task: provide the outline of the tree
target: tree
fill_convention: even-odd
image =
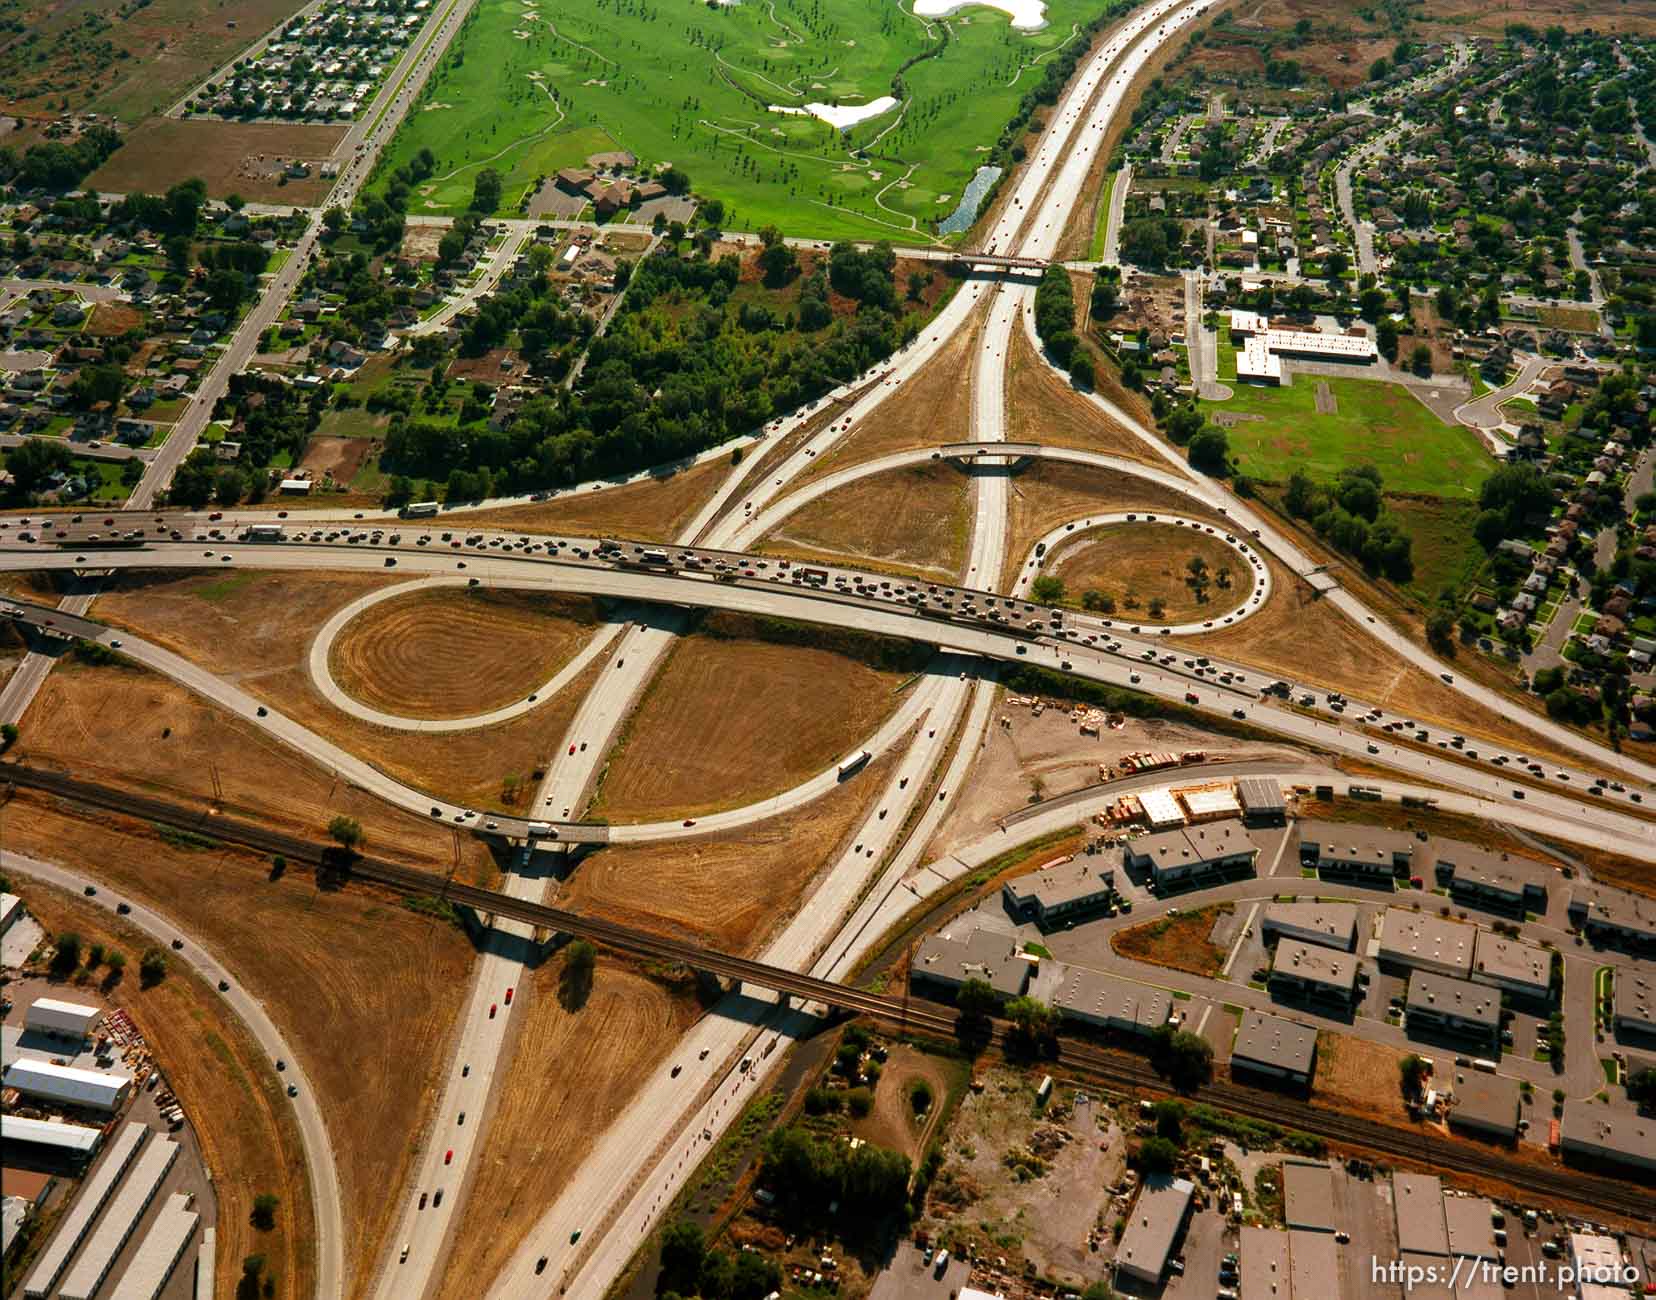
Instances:
[[[1222,476],[1228,466],[1228,436],[1224,430],[1214,425],[1206,425],[1192,437],[1188,445],[1188,452],[1191,465],[1205,473]]]
[[[333,839],[346,849],[354,852],[364,839],[364,833],[360,821],[342,814],[334,817],[329,823],[328,832]]]
[[[238,1280],[235,1294],[237,1300],[256,1300],[259,1295],[261,1278],[264,1274],[265,1264],[264,1256],[256,1254],[244,1258],[242,1275]]]
[[[561,1005],[567,1010],[578,1010],[585,1005],[590,995],[595,973],[596,953],[592,945],[584,940],[575,940],[565,950],[565,961],[559,977],[559,997]]]
[[[1058,1016],[1053,1007],[1034,998],[1021,997],[1008,1000],[1004,1014],[1014,1027],[1007,1041],[1007,1047],[1033,1056],[1050,1048],[1057,1032]]]
[[[969,978],[960,985],[955,994],[956,1005],[962,1016],[977,1019],[987,1019],[993,1016],[999,1005],[999,1000],[992,986],[985,980],[978,978]]]
[[[706,227],[715,230],[722,228],[726,218],[725,207],[721,199],[713,198],[705,201],[698,211],[698,215]]]
[[[796,278],[799,272],[798,258],[793,248],[778,238],[764,246],[757,260],[766,286],[774,289],[783,287]],[[773,226],[766,229],[774,232]]]
[[[1094,589],[1087,589],[1082,596],[1082,607],[1088,611],[1109,614],[1115,612],[1116,602],[1112,596]]]
[[[472,212],[491,213],[498,209],[502,194],[502,178],[499,172],[491,167],[486,167],[479,172],[474,182],[474,192],[469,207]]]
[[[1164,599],[1158,596],[1151,599],[1148,604],[1147,611],[1150,617],[1156,619],[1162,618],[1166,609],[1166,604]]]
[[[1073,386],[1082,389],[1091,389],[1095,382],[1095,372],[1094,365],[1090,357],[1077,350],[1072,356],[1070,367],[1070,376]]]
[[[866,1118],[872,1107],[872,1092],[864,1086],[850,1090],[847,1094],[846,1101],[849,1112],[854,1118]]]
[[[348,223],[349,218],[345,211],[336,205],[325,210],[322,219],[322,223],[329,236],[336,236],[344,230]]]
[[[1030,594],[1035,601],[1043,604],[1054,605],[1063,600],[1065,593],[1065,583],[1055,575],[1043,574],[1035,579],[1030,588]]]
[[[273,1230],[275,1223],[275,1214],[280,1202],[275,1194],[265,1192],[257,1195],[254,1199],[250,1219],[251,1224],[256,1228],[265,1231]]]
[[[1656,1067],[1646,1067],[1637,1070],[1629,1076],[1626,1087],[1629,1099],[1643,1105],[1656,1101]]]
[[[661,1251],[660,1290],[691,1294],[697,1288],[706,1251],[703,1229],[690,1219],[680,1219],[668,1228],[663,1235]]]
[[[244,198],[238,193],[232,193],[226,198],[225,203],[228,209],[234,213],[239,213],[245,208],[246,202]]]
[[[1424,1060],[1416,1054],[1410,1054],[1401,1061],[1399,1067],[1400,1087],[1405,1100],[1414,1100],[1421,1097],[1428,1068]]]
[[[119,401],[126,384],[124,369],[116,365],[90,365],[82,368],[68,388],[68,396],[73,404],[82,409],[87,409],[100,402],[115,403]]]
[[[1453,632],[1454,624],[1453,616],[1449,610],[1438,608],[1427,617],[1425,627],[1428,643],[1432,648],[1440,653],[1452,655],[1454,650]]]
[[[8,450],[6,468],[11,475],[15,491],[27,496],[43,487],[52,475],[68,469],[73,458],[69,449],[62,439],[26,438],[17,446]]]
[[[165,979],[167,972],[167,957],[160,948],[152,946],[143,953],[140,962],[140,982],[142,987],[147,989],[160,983]]]
[[[1331,281],[1340,279],[1350,267],[1349,257],[1343,250],[1335,249],[1328,253],[1324,260],[1323,268],[1325,276]]]
[[[1156,1124],[1157,1135],[1178,1144],[1182,1139],[1182,1126],[1186,1113],[1185,1104],[1175,1099],[1164,1099],[1154,1103],[1153,1112]]]
[[[1206,1040],[1193,1033],[1163,1025],[1158,1028],[1152,1038],[1151,1061],[1154,1068],[1180,1090],[1191,1090],[1207,1082],[1212,1072],[1212,1049]]]
[[[1179,1149],[1175,1143],[1159,1136],[1153,1136],[1144,1140],[1139,1147],[1138,1164],[1145,1174],[1166,1174],[1171,1173],[1177,1161]]]
[[[1418,375],[1429,376],[1432,372],[1432,355],[1430,347],[1424,343],[1419,343],[1413,349],[1411,355],[1411,367]]]
[[[66,932],[56,937],[54,954],[50,966],[52,973],[60,977],[68,976],[80,966],[82,953],[82,940],[76,932]]]
[[[1379,352],[1389,360],[1396,358],[1399,344],[1399,333],[1397,323],[1388,317],[1379,321],[1376,327],[1376,341]]]

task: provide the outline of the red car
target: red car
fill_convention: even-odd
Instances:
[[[513,988],[509,986],[506,991],[504,1000],[506,1005],[511,1005],[513,997]]]
[[[495,1018],[497,1011],[497,1004],[492,1004],[488,1015],[491,1019]]]
[[[574,755],[576,751],[576,746],[573,744],[571,744],[568,752],[570,755]]]
[[[452,1163],[453,1154],[453,1150],[449,1149],[446,1153],[445,1158],[445,1165],[448,1165]]]

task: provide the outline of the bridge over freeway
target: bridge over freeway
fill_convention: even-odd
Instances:
[[[959,252],[949,258],[950,265],[962,268],[968,273],[985,269],[1042,273],[1050,263],[1044,258]]]
[[[993,458],[1011,458],[1016,459],[1038,457],[1043,454],[1044,449],[1042,444],[1030,442],[954,442],[940,445],[934,453],[934,457],[942,458],[974,460]]]

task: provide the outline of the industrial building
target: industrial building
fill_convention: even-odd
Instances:
[[[1342,1292],[1337,1248],[1334,1234],[1291,1229],[1288,1233],[1293,1300],[1340,1300]]]
[[[1452,1106],[1447,1113],[1450,1130],[1473,1136],[1511,1142],[1516,1140],[1520,1113],[1520,1087],[1517,1080],[1496,1074],[1457,1068],[1453,1075]]]
[[[1326,1002],[1348,1011],[1356,999],[1358,962],[1355,955],[1285,937],[1277,945],[1268,983],[1270,990],[1275,997]]]
[[[1266,905],[1261,931],[1263,940],[1267,945],[1282,938],[1290,938],[1347,951],[1354,947],[1356,933],[1357,907],[1354,903],[1327,902],[1273,902]]]
[[[1157,888],[1178,886],[1223,875],[1252,873],[1258,849],[1244,830],[1238,818],[1191,827],[1154,833],[1130,842],[1126,849],[1127,865],[1136,870],[1148,871]]]
[[[194,1235],[200,1216],[189,1208],[191,1199],[188,1194],[178,1193],[169,1197],[108,1300],[155,1300],[165,1286]]]
[[[1528,912],[1544,913],[1547,905],[1547,894],[1554,872],[1544,864],[1450,840],[1434,841],[1435,873],[1438,884],[1448,889],[1457,902],[1513,914]]]
[[[130,1173],[63,1284],[58,1300],[90,1300],[101,1286],[116,1258],[132,1235],[181,1150],[178,1144],[168,1139],[156,1139],[140,1154]]]
[[[1183,1231],[1194,1193],[1194,1184],[1187,1180],[1163,1175],[1152,1175],[1146,1179],[1116,1250],[1115,1263],[1116,1273],[1153,1286],[1161,1280],[1176,1243]]]
[[[1409,875],[1417,842],[1412,835],[1379,827],[1332,822],[1315,819],[1302,819],[1297,822],[1301,865],[1314,868],[1324,874],[1386,882]]]
[[[1435,1257],[1445,1257],[1450,1253],[1441,1182],[1436,1176],[1396,1172],[1392,1176],[1394,1212],[1396,1217],[1398,1247],[1400,1252]]]
[[[1566,1100],[1562,1117],[1560,1150],[1566,1156],[1589,1162],[1612,1164],[1649,1171],[1656,1171],[1656,1117],[1644,1116],[1633,1110],[1591,1101]]]
[[[203,1229],[200,1248],[197,1253],[196,1272],[195,1300],[213,1300],[214,1290],[216,1251],[216,1229],[210,1226]]]
[[[1656,1036],[1656,983],[1637,968],[1623,967],[1614,972],[1612,996],[1615,1025],[1618,1034],[1639,1034]]]
[[[923,941],[911,965],[910,981],[932,985],[951,994],[967,981],[975,979],[987,982],[1001,998],[1008,999],[1023,995],[1030,976],[1031,962],[1009,935],[977,927],[962,940],[944,931]]]
[[[1494,1235],[1494,1205],[1485,1197],[1449,1195],[1444,1197],[1443,1208],[1450,1254],[1456,1258],[1495,1261],[1501,1257]]]
[[[1568,906],[1569,920],[1596,943],[1617,946],[1635,953],[1656,953],[1656,902],[1624,891],[1597,884],[1577,884],[1572,889]]]
[[[1287,1227],[1313,1232],[1333,1233],[1337,1226],[1334,1221],[1334,1192],[1332,1171],[1326,1162],[1286,1156],[1282,1165],[1284,1220]]]
[[[102,1137],[102,1131],[95,1127],[5,1115],[0,1117],[0,1143],[10,1154],[26,1151],[47,1159],[61,1159],[70,1162],[84,1162],[95,1154]]]
[[[1262,1227],[1244,1226],[1240,1229],[1239,1256],[1239,1300],[1292,1300],[1289,1244],[1288,1233]]]
[[[1065,1018],[1096,1028],[1148,1036],[1171,1021],[1176,1003],[1169,991],[1064,963],[1048,962],[1043,964],[1037,986],[1031,988],[1031,994],[1048,1003]]]
[[[1261,777],[1246,777],[1239,780],[1236,787],[1245,826],[1262,827],[1282,826],[1286,824],[1286,803],[1279,783],[1272,779]]]
[[[1185,821],[1184,812],[1170,791],[1164,787],[1141,792],[1138,796],[1144,821],[1153,830],[1161,830],[1183,826]]]
[[[1008,911],[1018,921],[1032,921],[1045,931],[1106,908],[1115,894],[1113,868],[1096,866],[1088,860],[1072,859],[1006,882],[1003,886],[1003,900]]]
[[[24,1095],[59,1104],[108,1111],[118,1110],[130,1093],[132,1082],[131,1076],[58,1066],[51,1062],[24,1058],[12,1061],[7,1067],[1,1082],[6,1088],[15,1088]]]
[[[1466,1039],[1482,1050],[1498,1052],[1501,1014],[1500,996],[1486,986],[1417,969],[1409,978],[1405,1002],[1408,1033],[1413,1036],[1420,1032]]]
[[[1189,822],[1193,824],[1226,819],[1239,819],[1243,811],[1231,787],[1227,784],[1174,790],[1173,794],[1185,811]]]
[[[1547,949],[1486,930],[1479,930],[1475,946],[1473,967],[1470,976],[1473,981],[1488,984],[1533,1002],[1550,1001],[1552,955]]]
[[[1624,1300],[1629,1291],[1624,1284],[1617,1284],[1610,1280],[1625,1276],[1625,1266],[1620,1245],[1615,1238],[1599,1234],[1571,1233],[1568,1237],[1567,1259],[1576,1277],[1576,1300]],[[1592,1278],[1604,1279],[1600,1281],[1588,1281]]]
[[[25,1023],[28,1030],[79,1043],[91,1034],[102,1014],[99,1007],[47,998],[34,1000],[26,1012]]]
[[[1382,964],[1464,978],[1471,972],[1477,928],[1432,914],[1391,906],[1382,915],[1376,955]]]
[[[1253,1010],[1244,1013],[1232,1050],[1231,1067],[1233,1072],[1240,1068],[1254,1074],[1302,1085],[1308,1084],[1315,1069],[1316,1029],[1287,1019]]]
[[[4,935],[11,927],[26,914],[21,898],[9,892],[0,892],[0,936]]]
[[[105,1157],[91,1173],[53,1236],[38,1259],[25,1284],[24,1293],[28,1300],[39,1300],[49,1294],[66,1267],[69,1259],[85,1238],[93,1223],[138,1155],[149,1130],[144,1124],[127,1123],[112,1141]]]

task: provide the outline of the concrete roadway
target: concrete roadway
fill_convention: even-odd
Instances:
[[[1553,362],[1542,356],[1529,356],[1523,362],[1516,377],[1508,383],[1457,407],[1454,414],[1461,423],[1482,430],[1498,429],[1510,421],[1498,410],[1500,403],[1525,392]]]
[[[300,1134],[314,1204],[317,1251],[317,1294],[324,1296],[344,1294],[344,1234],[338,1178],[324,1117],[304,1071],[300,1057],[284,1039],[262,1005],[236,982],[231,972],[191,933],[149,905],[123,897],[101,881],[72,870],[7,851],[0,851],[0,867],[21,877],[35,879],[81,896],[84,902],[114,914],[122,902],[131,910],[122,918],[167,947],[169,957],[187,962],[203,980],[216,988],[221,981],[230,986],[220,995],[251,1033],[271,1061],[283,1060],[287,1066],[281,1078],[299,1090],[291,1099]],[[170,946],[176,938],[184,941],[181,949]],[[85,897],[87,887],[96,887],[96,895]]]

